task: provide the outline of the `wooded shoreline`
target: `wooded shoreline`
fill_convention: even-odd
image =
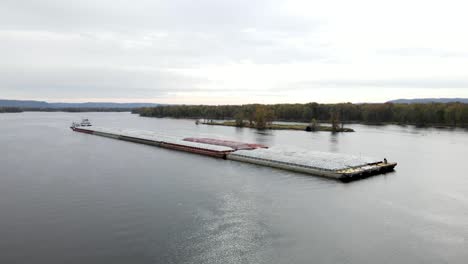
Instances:
[[[329,104],[308,103],[306,104],[282,104],[264,105],[260,104],[238,105],[170,105],[135,109],[131,112],[147,117],[163,117],[197,119],[216,120],[236,120],[241,127],[241,121],[247,121],[250,125],[257,121],[267,124],[275,121],[313,123],[314,119],[316,123],[325,122],[341,125],[351,123],[374,124],[391,124],[446,127],[468,127],[468,104],[460,103],[437,103],[403,104],[384,103],[378,104],[353,104],[349,103]]]

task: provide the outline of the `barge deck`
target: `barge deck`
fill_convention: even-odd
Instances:
[[[98,127],[94,126],[90,127],[72,126],[73,131],[143,144],[192,153],[254,164],[313,175],[325,177],[345,181],[350,181],[367,177],[373,175],[386,173],[394,170],[397,163],[390,163],[385,160],[358,156],[323,152],[292,149],[287,149],[275,147],[270,148],[264,145],[247,143],[225,140],[206,138],[185,138],[165,135],[149,131],[131,130]]]

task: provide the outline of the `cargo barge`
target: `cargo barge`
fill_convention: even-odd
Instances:
[[[181,138],[163,135],[146,131],[113,129],[98,127],[76,127],[72,126],[71,129],[76,132],[96,135],[126,141],[143,144],[156,146],[164,148],[199,154],[202,155],[226,159],[227,154],[235,150],[231,147],[214,145],[204,144],[195,142],[185,141]]]
[[[71,128],[73,131],[143,144],[219,158],[265,166],[291,171],[335,179],[343,181],[350,181],[367,177],[373,175],[386,173],[394,170],[397,163],[391,163],[384,159],[382,160],[351,155],[292,149],[284,149],[276,147],[270,148],[261,144],[252,144],[227,140],[208,138],[189,138],[169,136],[149,131],[115,129],[92,126],[81,126],[74,123]]]
[[[233,160],[271,167],[287,170],[346,181],[350,181],[378,174],[381,174],[392,171],[397,164],[395,163],[388,163],[385,158],[383,161],[376,159],[351,155],[293,149],[287,149],[274,147],[267,149],[258,149],[247,151],[241,150],[230,153],[227,158]]]

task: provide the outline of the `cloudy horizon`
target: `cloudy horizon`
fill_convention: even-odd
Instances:
[[[383,102],[400,98],[435,98],[468,97],[468,19],[465,15],[468,5],[462,1],[370,1],[364,0],[350,1],[262,0],[258,1],[190,0],[159,1],[139,0],[130,1],[2,0],[0,6],[0,99],[13,99],[43,100],[51,102],[78,102],[93,101],[216,104],[335,102]]]

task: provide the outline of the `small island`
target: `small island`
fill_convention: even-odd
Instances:
[[[336,111],[332,111],[330,114],[330,120],[331,126],[323,126],[318,123],[314,117],[309,124],[285,123],[274,123],[275,117],[274,113],[267,108],[261,105],[257,105],[250,114],[248,113],[240,111],[234,115],[235,121],[215,121],[208,119],[201,121],[197,119],[196,124],[212,125],[227,126],[238,127],[253,128],[263,130],[267,129],[278,130],[296,130],[312,132],[316,131],[339,132],[354,132],[353,129],[344,127],[344,123],[340,123],[340,114]]]
[[[286,124],[270,123],[265,125],[262,129],[282,130],[296,130],[313,132],[314,131],[342,132],[354,132],[354,129],[338,126],[326,126],[315,124],[312,121],[310,125],[301,124]],[[217,122],[210,120],[211,121],[202,122],[198,121],[199,124],[210,125],[224,126],[239,127],[253,128],[258,129],[255,123],[251,124],[244,121],[242,125],[234,121],[225,121]]]

